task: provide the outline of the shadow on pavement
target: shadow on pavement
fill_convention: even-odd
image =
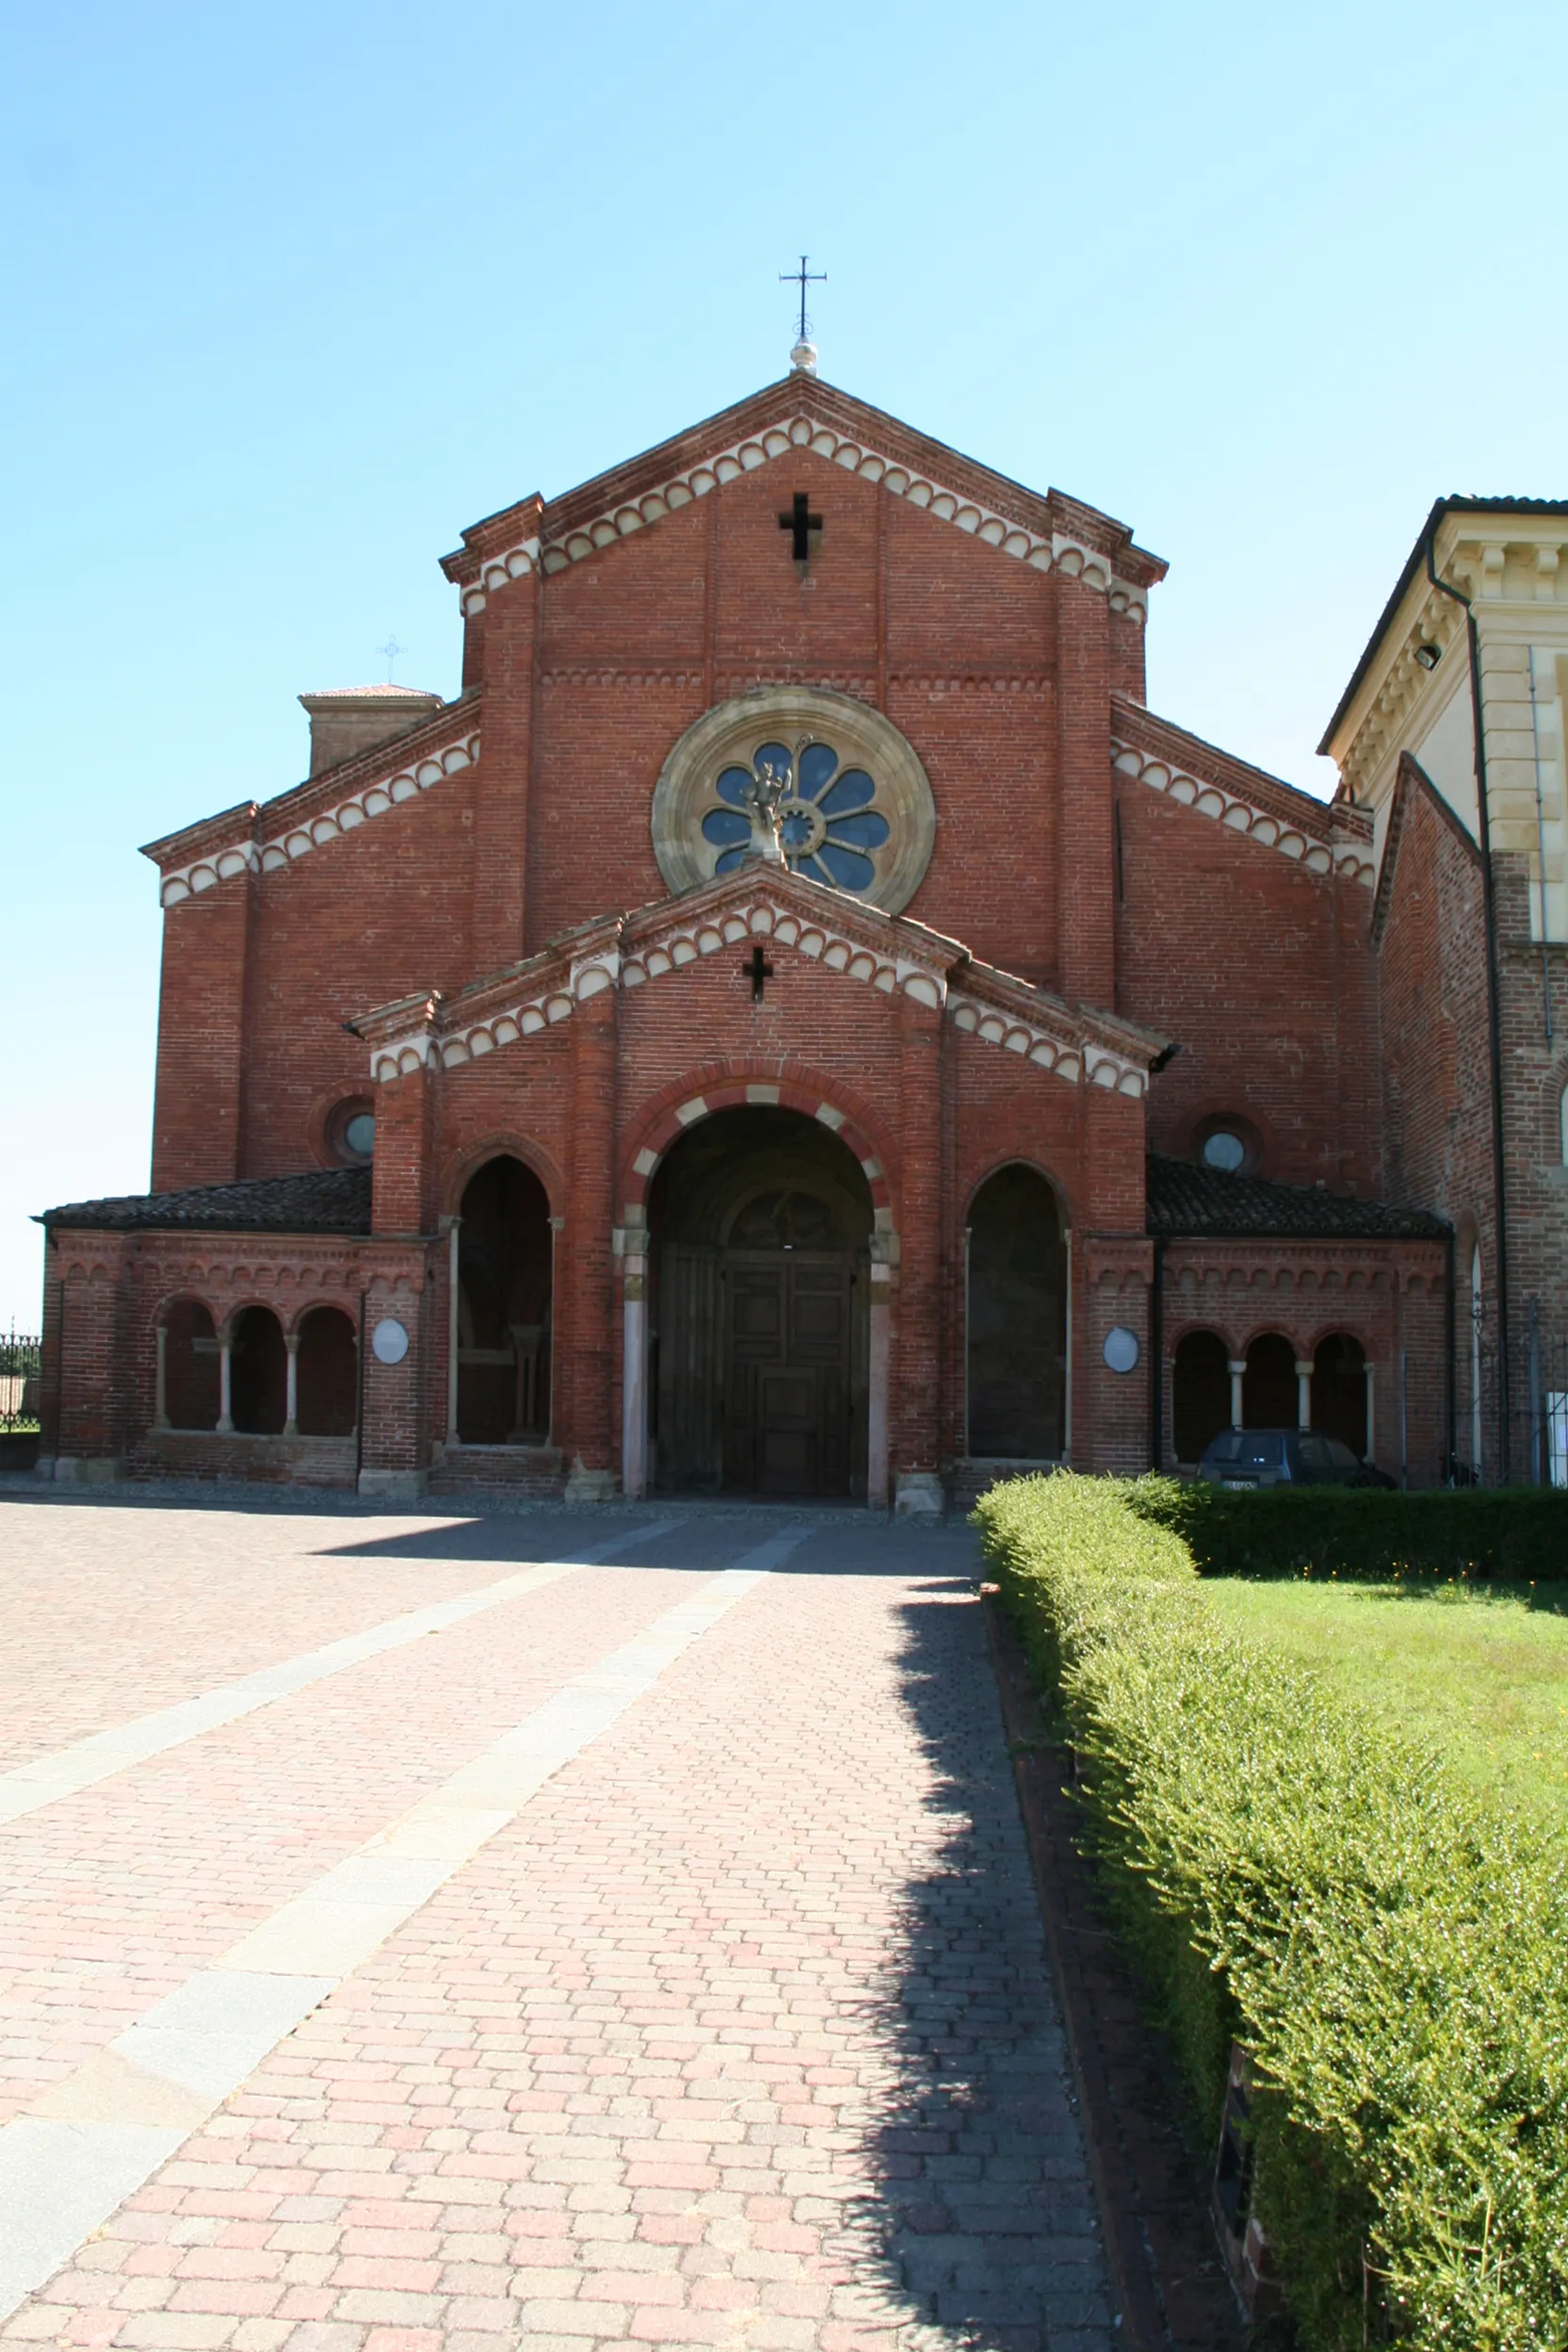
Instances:
[[[869,2290],[867,2319],[922,2352],[1048,2352],[1068,2343],[1080,2352],[1118,2341],[1101,2225],[1086,2156],[979,1607],[939,1601],[936,1583],[906,1609],[902,1684],[937,1781],[928,1802],[942,1826],[939,1858],[907,1886],[898,1944],[890,1955],[870,2022],[896,2054],[894,2078],[865,2117],[874,2192],[846,2209],[841,2248]]]

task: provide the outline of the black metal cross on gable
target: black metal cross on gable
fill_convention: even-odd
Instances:
[[[765,959],[762,946],[759,943],[753,946],[748,961],[740,968],[742,975],[750,979],[752,1002],[763,1001],[765,981],[774,976],[774,967]]]
[[[808,255],[801,254],[799,268],[796,271],[779,274],[780,282],[793,282],[798,284],[800,291],[799,337],[803,344],[807,339],[808,323],[806,305],[806,290],[809,282],[826,282],[826,273],[810,273],[807,267]]]
[[[810,512],[808,493],[797,492],[793,495],[792,510],[777,516],[778,528],[792,531],[792,556],[797,563],[808,562],[810,550],[809,533],[820,532],[823,527],[823,517]]]

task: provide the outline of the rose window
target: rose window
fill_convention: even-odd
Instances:
[[[726,764],[712,786],[713,799],[701,817],[700,831],[717,854],[711,871],[720,875],[741,865],[754,842],[755,810],[776,804],[779,845],[792,871],[852,892],[870,891],[878,877],[878,854],[890,840],[889,819],[875,807],[879,788],[872,774],[825,741],[807,736],[792,751],[777,740],[760,743],[752,755],[750,766]]]

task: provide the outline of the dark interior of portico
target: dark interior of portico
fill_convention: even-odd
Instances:
[[[552,1244],[547,1196],[538,1177],[519,1160],[504,1153],[486,1162],[470,1180],[462,1198],[459,1254],[457,1427],[460,1443],[486,1445],[541,1445],[547,1441],[550,1425],[550,1360]]]
[[[972,1204],[969,1221],[968,1296],[968,1453],[972,1460],[1059,1461],[1065,1437],[1066,1306],[1066,1248],[1056,1195],[1042,1174],[1028,1165],[1014,1163],[998,1169],[981,1185]]]
[[[864,1494],[866,1476],[870,1246],[874,1218],[867,1181],[855,1154],[827,1127],[796,1112],[762,1104],[721,1111],[681,1136],[661,1166],[650,1195],[649,1439],[652,1479],[658,1490],[828,1496]]]

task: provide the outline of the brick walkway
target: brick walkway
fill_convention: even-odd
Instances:
[[[458,1523],[8,1501],[0,1509],[0,1589],[16,1693],[8,1766],[418,1609],[617,1541],[619,1552],[324,1676],[0,1827],[0,2190],[10,2147],[15,2209],[49,2197],[52,2164],[86,2218],[0,2331],[12,2340],[185,2352],[480,2352],[631,2343],[832,2352],[951,2347],[1099,2352],[1114,2340],[1104,2267],[964,1534],[741,1515],[529,1514]],[[26,2271],[26,2222],[0,2211],[0,2275]],[[174,2031],[216,1992],[222,2030]]]

